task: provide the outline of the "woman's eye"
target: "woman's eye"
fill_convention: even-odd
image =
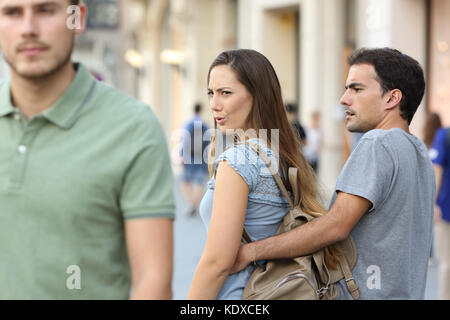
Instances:
[[[222,94],[224,95],[228,95],[232,93],[229,91],[223,91]]]

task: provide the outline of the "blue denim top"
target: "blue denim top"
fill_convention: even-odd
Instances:
[[[214,166],[215,170],[220,162],[225,161],[245,180],[249,187],[249,194],[245,222],[245,227],[254,241],[260,240],[271,236],[275,234],[280,224],[282,219],[289,210],[289,205],[286,199],[281,193],[276,183],[268,169],[262,160],[253,149],[246,145],[234,145],[222,153],[215,161]],[[240,300],[246,284],[253,270],[253,266],[248,266],[247,268],[238,273],[230,275],[224,284],[217,298],[223,300]],[[208,231],[211,218],[215,184],[215,180],[213,176],[208,183],[208,187],[200,205],[200,215]],[[248,143],[257,144],[264,150],[271,160],[273,165],[278,168],[277,160],[273,153],[262,140],[256,139],[249,139]]]

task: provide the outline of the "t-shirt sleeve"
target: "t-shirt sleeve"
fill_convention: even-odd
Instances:
[[[226,150],[216,159],[215,163],[216,169],[220,162],[225,161],[243,178],[249,187],[250,193],[255,189],[258,179],[257,154],[246,145],[234,145]]]
[[[429,150],[429,154],[430,158],[433,163],[444,167],[448,164],[447,163],[448,154],[446,146],[446,130],[442,128],[437,131],[433,141],[431,149]]]
[[[152,218],[163,217],[174,218],[175,204],[173,190],[173,176],[169,154],[165,136],[161,126],[150,109],[145,111],[143,116],[138,124],[129,148],[128,159],[128,169],[125,175],[120,196],[120,205],[125,219],[152,217]]]
[[[389,194],[389,191],[392,185],[395,165],[395,160],[387,145],[380,139],[366,139],[361,140],[347,161],[338,179],[336,186],[336,192],[343,192],[361,197],[370,201],[372,206],[369,212],[373,211],[381,205]]]

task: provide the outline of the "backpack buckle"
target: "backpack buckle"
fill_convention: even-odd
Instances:
[[[323,299],[322,298],[328,290],[330,288],[326,287],[324,287],[320,288],[320,289],[316,291],[316,293],[319,299]]]

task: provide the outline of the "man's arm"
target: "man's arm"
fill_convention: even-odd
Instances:
[[[353,228],[364,214],[369,210],[372,204],[367,199],[363,198],[343,192],[339,192],[334,204],[328,213],[288,232],[259,241],[248,244],[241,245],[235,264],[232,269],[232,273],[240,271],[253,261],[264,260],[269,260],[295,257],[310,254],[327,246],[345,239]]]
[[[146,219],[133,219],[125,222],[126,241],[131,270],[132,284],[132,289],[130,299],[147,299],[156,300],[163,299],[167,300],[172,298],[172,291],[171,284],[173,265],[173,223],[172,219],[166,218],[148,218]]]

